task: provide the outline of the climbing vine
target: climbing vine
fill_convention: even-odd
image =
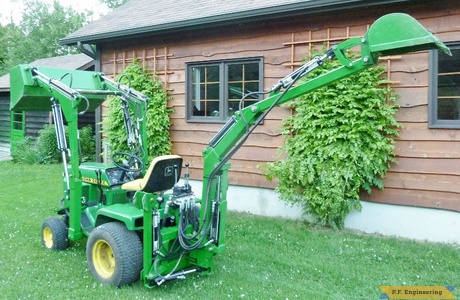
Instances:
[[[397,97],[382,76],[384,68],[376,66],[303,96],[290,104],[295,113],[284,119],[282,127],[284,143],[281,149],[285,156],[282,160],[264,165],[268,180],[278,179],[279,183],[277,190],[284,201],[302,204],[304,213],[313,216],[319,224],[339,228],[343,228],[345,217],[352,211],[361,209],[359,193],[363,189],[370,193],[372,185],[383,189],[382,177],[387,173],[390,162],[394,161],[394,138],[398,136],[399,125],[394,117],[397,110],[395,103]],[[308,75],[314,77],[340,65],[337,61],[329,61],[322,67]]]
[[[167,91],[163,89],[161,81],[154,75],[149,74],[148,71],[143,70],[139,63],[136,61],[116,77],[117,82],[123,75],[122,84],[128,84],[124,80],[129,76],[130,82],[132,88],[146,95],[150,100],[148,105],[146,117],[147,117],[146,126],[148,146],[149,162],[155,157],[161,155],[170,154],[172,145],[170,138],[170,134],[169,130],[170,124],[169,114],[172,112],[172,108],[167,107],[168,98]],[[104,131],[105,139],[110,145],[111,152],[125,151],[129,152],[126,140],[127,139],[121,107],[121,101],[116,97],[111,97],[109,100],[108,112],[104,120]]]

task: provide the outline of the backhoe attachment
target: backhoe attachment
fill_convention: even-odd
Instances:
[[[204,197],[203,202],[208,204],[202,207],[212,207],[213,199],[218,199],[219,195],[218,188],[214,188],[222,181],[220,176],[226,176],[229,168],[228,161],[244,143],[257,126],[261,123],[269,112],[275,107],[341,79],[364,70],[377,64],[379,57],[433,49],[438,49],[450,55],[450,50],[436,37],[429,32],[416,20],[406,14],[394,13],[383,16],[376,21],[362,38],[352,38],[334,46],[323,55],[314,58],[278,82],[272,89],[269,97],[236,112],[211,140],[208,147],[203,150],[204,164],[202,196]],[[311,78],[301,83],[297,81],[317,68],[321,67],[325,61],[335,58],[340,62],[341,66],[319,76]],[[346,56],[349,49],[359,54],[357,59],[353,60]],[[203,219],[210,220],[212,216],[211,208],[207,211],[203,211]],[[223,233],[219,239],[223,244]],[[221,205],[226,204],[223,200]]]

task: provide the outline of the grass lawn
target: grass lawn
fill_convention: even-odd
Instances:
[[[15,165],[11,162],[0,162],[0,280],[0,299],[109,299],[115,297],[122,299],[378,299],[382,293],[377,286],[384,285],[452,285],[458,287],[453,293],[460,300],[460,246],[419,242],[346,231],[336,231],[314,227],[301,222],[234,213],[228,215],[226,242],[227,250],[215,258],[215,269],[212,275],[191,274],[184,280],[171,281],[155,289],[148,289],[139,282],[131,286],[118,289],[100,284],[88,272],[85,254],[85,239],[72,243],[68,250],[61,252],[51,252],[44,249],[40,242],[40,227],[45,217],[52,216],[62,194],[61,174],[63,169],[60,165],[42,166]]]

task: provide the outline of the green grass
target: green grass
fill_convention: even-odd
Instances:
[[[8,162],[0,162],[0,299],[106,299],[113,297],[124,299],[378,299],[382,293],[377,286],[384,285],[453,285],[458,287],[453,294],[460,298],[460,249],[458,245],[437,244],[363,234],[347,231],[336,231],[310,226],[302,222],[233,213],[228,214],[226,239],[227,251],[215,257],[215,271],[210,275],[198,274],[190,275],[184,280],[171,281],[155,289],[148,289],[139,282],[131,286],[118,289],[97,283],[88,271],[85,256],[85,239],[73,243],[68,250],[60,252],[49,252],[42,247],[40,241],[40,226],[45,218],[53,215],[61,195],[62,186],[61,179],[62,167],[55,165],[19,165]]]

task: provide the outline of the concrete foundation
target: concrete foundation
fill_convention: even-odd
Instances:
[[[434,209],[373,203],[362,201],[362,212],[353,212],[345,219],[345,228],[357,230],[367,233],[375,233],[387,236],[394,236],[424,241],[460,244],[460,213],[456,212]],[[297,205],[292,206],[280,200],[277,193],[273,189],[230,186],[227,196],[229,211],[247,212],[258,215],[280,217],[292,219],[302,219],[302,208]],[[197,197],[201,197],[202,186],[201,181],[191,181],[192,188]]]

